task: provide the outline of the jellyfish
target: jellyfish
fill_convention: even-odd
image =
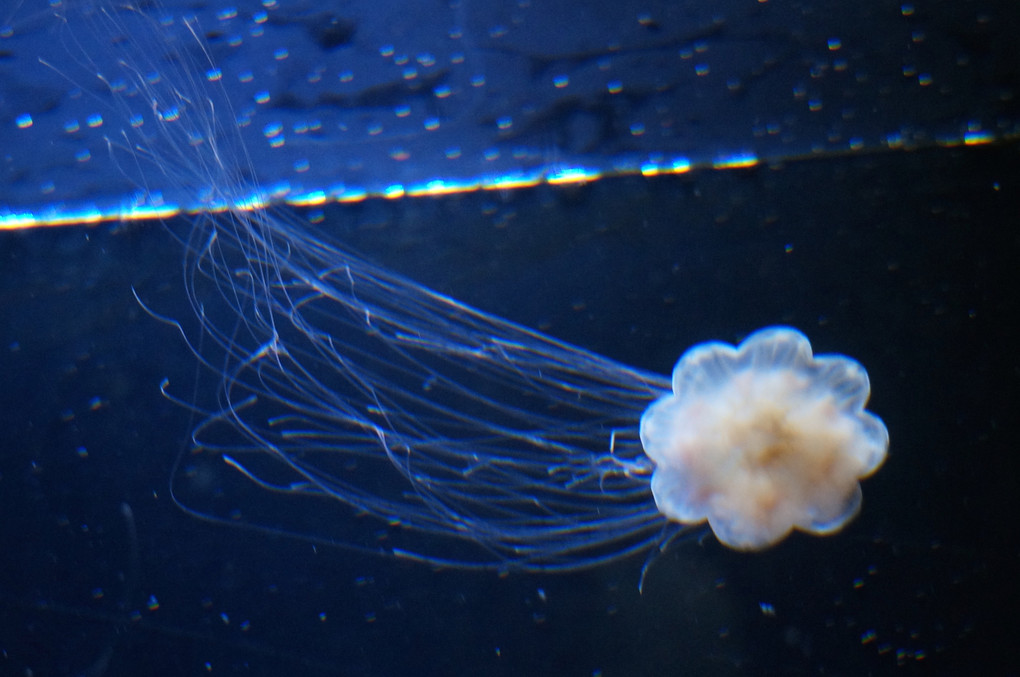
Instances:
[[[172,472],[171,494],[181,509],[202,519],[442,566],[548,571],[574,570],[665,546],[707,523],[722,543],[744,551],[765,548],[794,530],[834,533],[860,508],[859,480],[879,467],[889,442],[882,421],[863,410],[869,394],[868,376],[856,362],[839,356],[813,357],[807,339],[791,328],[770,328],[753,334],[736,349],[716,343],[693,347],[679,362],[672,378],[625,365],[462,303],[370,262],[294,211],[278,206],[255,179],[257,163],[236,134],[239,119],[196,26],[187,22],[183,34],[203,45],[196,64],[182,57],[158,64],[160,72],[122,61],[119,72],[98,73],[131,124],[118,146],[150,171],[151,181],[178,184],[205,202],[166,226],[184,247],[183,282],[195,318],[167,318],[140,298],[142,305],[181,331],[204,370],[190,402],[165,382],[163,392],[196,411],[198,421]]]
[[[794,529],[825,535],[839,530],[858,513],[861,501],[860,479],[873,473],[884,461],[888,447],[888,432],[879,418],[864,410],[871,390],[867,374],[855,360],[836,355],[814,357],[807,337],[792,328],[770,327],[751,334],[737,348],[713,341],[693,347],[680,358],[673,372],[672,393],[655,401],[641,416],[640,433],[643,449],[656,465],[650,485],[658,507],[668,518],[686,523],[707,521],[716,537],[726,545],[739,550],[758,550],[782,540]]]
[[[258,210],[207,215],[193,231],[186,255],[186,281],[206,342],[195,353],[220,376],[217,406],[193,432],[193,447],[179,462],[172,488],[182,507],[206,519],[255,527],[443,566],[555,571],[586,567],[664,545],[706,523],[722,543],[738,550],[760,550],[778,542],[795,529],[820,534],[835,533],[859,511],[860,480],[876,470],[885,457],[889,437],[880,419],[865,410],[870,388],[865,369],[846,356],[813,356],[807,337],[792,328],[772,327],[753,333],[736,348],[716,342],[693,347],[678,361],[671,383],[659,375],[632,368],[481,311],[370,263],[283,212]],[[272,509],[252,487],[273,496]]]

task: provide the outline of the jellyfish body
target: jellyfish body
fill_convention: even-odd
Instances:
[[[739,550],[759,550],[784,539],[793,528],[822,535],[838,531],[858,513],[861,501],[860,479],[873,473],[883,462],[888,448],[888,433],[881,420],[864,409],[871,391],[866,371],[855,360],[835,355],[813,357],[809,340],[793,328],[775,327],[757,331],[736,347],[716,342],[697,345],[680,357],[672,376],[673,393],[656,400],[642,415],[640,433],[643,449],[656,464],[651,486],[659,510],[671,519],[690,524],[707,521],[721,542]]]

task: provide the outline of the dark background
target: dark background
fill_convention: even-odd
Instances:
[[[679,541],[652,562],[639,593],[643,555],[567,576],[445,571],[197,520],[173,506],[168,481],[196,420],[159,392],[164,377],[177,397],[200,404],[209,391],[192,392],[197,363],[177,331],[146,313],[131,291],[171,318],[193,319],[182,278],[184,220],[0,233],[0,675],[351,675],[515,675],[538,676],[1016,674],[1017,540],[1020,238],[1020,150],[1017,145],[1017,5],[1014,0],[655,3],[587,3],[526,3],[461,2],[419,17],[393,2],[319,11],[317,4],[287,3],[266,22],[269,39],[227,46],[232,32],[248,34],[262,5],[242,3],[237,19],[220,20],[221,2],[167,2],[174,26],[122,8],[23,3],[0,11],[14,29],[0,31],[0,212],[49,200],[119,200],[139,186],[194,193],[208,177],[187,162],[210,159],[183,134],[213,122],[236,161],[250,158],[264,180],[297,179],[293,159],[312,157],[307,181],[408,182],[515,170],[517,148],[533,162],[581,159],[603,169],[628,154],[677,153],[705,168],[717,155],[753,149],[761,158],[799,158],[743,170],[701,170],[669,178],[614,178],[577,186],[330,206],[319,229],[367,257],[453,297],[630,365],[666,374],[686,347],[705,340],[735,341],[766,324],[791,324],[809,335],[815,351],[847,354],[866,366],[873,386],[870,408],[886,422],[892,439],[888,462],[864,484],[863,513],[840,534],[824,539],[795,534],[773,549],[752,555],[727,551],[711,537]],[[382,104],[363,97],[318,107],[263,107],[246,128],[194,106],[178,127],[156,125],[149,95],[236,96],[239,109],[261,88],[286,102],[308,90],[307,67],[354,68],[357,91],[398,93]],[[465,66],[446,76],[455,94],[441,106],[429,87],[406,90],[403,69],[378,55],[385,42],[410,55],[465,50]],[[386,135],[334,133],[269,151],[264,124],[319,115],[387,123]],[[150,67],[166,76],[134,93],[112,93],[96,73],[148,75]],[[348,45],[315,42],[315,31],[332,20],[353,22]],[[225,72],[222,89],[200,90],[207,48]],[[100,110],[106,124],[68,134],[66,124]],[[986,147],[954,147],[973,126],[995,141]],[[462,163],[421,161],[443,155],[448,142],[463,146]],[[195,41],[179,18],[197,12],[204,42]],[[421,131],[432,106],[443,120],[439,137]],[[393,138],[407,144],[415,160],[394,165]],[[148,115],[142,137],[116,112]],[[882,151],[901,137],[915,151]],[[613,79],[623,82],[623,97],[605,94]],[[494,146],[509,165],[482,160]],[[259,76],[242,88],[237,74],[250,69]],[[554,74],[571,76],[563,92],[551,84]],[[484,91],[469,84],[477,72],[489,77]],[[508,133],[495,124],[505,114],[514,120]],[[277,71],[279,46],[292,54]],[[106,138],[128,140],[111,153]]]
[[[686,346],[708,339],[734,341],[765,324],[788,323],[806,332],[817,352],[841,352],[861,361],[872,379],[871,409],[888,424],[892,445],[886,465],[864,484],[864,511],[843,533],[824,539],[796,535],[767,552],[751,555],[727,551],[711,538],[677,543],[652,564],[640,595],[641,556],[580,573],[551,576],[444,571],[201,522],[178,511],[167,496],[168,476],[192,425],[189,412],[160,396],[164,376],[186,391],[195,363],[176,331],[148,316],[132,296],[132,286],[163,311],[185,313],[178,244],[157,224],[3,233],[0,251],[0,674],[69,675],[209,674],[442,675],[910,674],[1017,674],[1011,649],[1017,593],[1017,440],[1020,162],[1017,145],[1005,145],[824,158],[745,170],[705,171],[667,179],[616,179],[579,187],[364,204],[327,210],[322,228],[370,258],[454,297],[632,365],[667,373]]]

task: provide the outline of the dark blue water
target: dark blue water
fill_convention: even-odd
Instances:
[[[158,391],[164,377],[185,400],[197,401],[195,359],[178,334],[143,311],[131,289],[163,313],[189,318],[178,244],[157,224],[127,224],[4,233],[0,241],[0,640],[0,674],[69,675],[393,675],[408,674],[565,675],[1014,673],[1007,617],[1017,605],[1015,508],[1018,370],[1015,358],[1020,210],[1020,159],[1015,143],[841,156],[652,179],[625,177],[580,186],[330,206],[319,228],[372,260],[465,302],[628,364],[666,374],[683,348],[711,338],[730,341],[767,324],[790,324],[808,333],[817,352],[849,353],[866,365],[872,382],[871,408],[887,422],[892,443],[887,464],[864,484],[864,511],[845,531],[826,539],[795,535],[770,551],[751,555],[727,551],[711,538],[677,543],[651,564],[639,595],[642,556],[566,576],[447,571],[199,521],[177,510],[168,494],[170,472],[196,420]],[[949,35],[990,62],[1000,90],[1015,79],[998,43],[967,24]]]
[[[175,334],[143,313],[130,293],[130,285],[157,299],[179,296],[178,263],[159,228],[77,229],[7,235],[3,241],[4,354],[3,543],[3,667],[12,673],[77,674],[109,658],[108,674],[198,674],[208,661],[214,673],[395,674],[406,673],[567,674],[888,673],[909,669],[1006,669],[1000,613],[1016,600],[1011,574],[1016,542],[1009,515],[1016,475],[1012,410],[1017,388],[1013,357],[1017,240],[1012,228],[1020,184],[1015,147],[820,162],[742,173],[708,173],[681,180],[603,182],[574,193],[520,193],[488,214],[471,197],[402,206],[387,202],[348,216],[337,231],[380,260],[461,298],[634,365],[666,371],[680,346],[777,321],[802,327],[820,350],[846,350],[867,363],[873,386],[872,408],[888,423],[893,445],[886,466],[865,484],[864,512],[845,532],[826,540],[799,536],[756,556],[729,552],[712,540],[677,544],[654,563],[639,596],[641,558],[561,577],[441,571],[203,523],[178,512],[167,498],[167,475],[189,426],[189,414],[160,397],[160,378],[187,384],[194,360]],[[446,229],[420,229],[411,248],[391,247],[385,233],[406,233],[418,209],[445,216]],[[472,266],[422,266],[420,251],[458,261],[462,247],[472,252]],[[523,275],[517,262],[545,251],[542,273]],[[119,507],[126,501],[134,512],[137,534],[134,546]],[[518,215],[511,229],[492,227],[508,211]]]

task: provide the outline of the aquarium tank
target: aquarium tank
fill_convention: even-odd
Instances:
[[[566,0],[305,3],[284,1],[131,3],[27,0],[0,9],[0,267],[3,397],[0,672],[15,675],[640,675],[1010,673],[1009,628],[1001,620],[1020,598],[1013,577],[1019,542],[1007,517],[1018,486],[1012,410],[1020,389],[1011,349],[1016,342],[1020,106],[1020,7],[1004,0],[923,3],[750,0],[585,3]]]

